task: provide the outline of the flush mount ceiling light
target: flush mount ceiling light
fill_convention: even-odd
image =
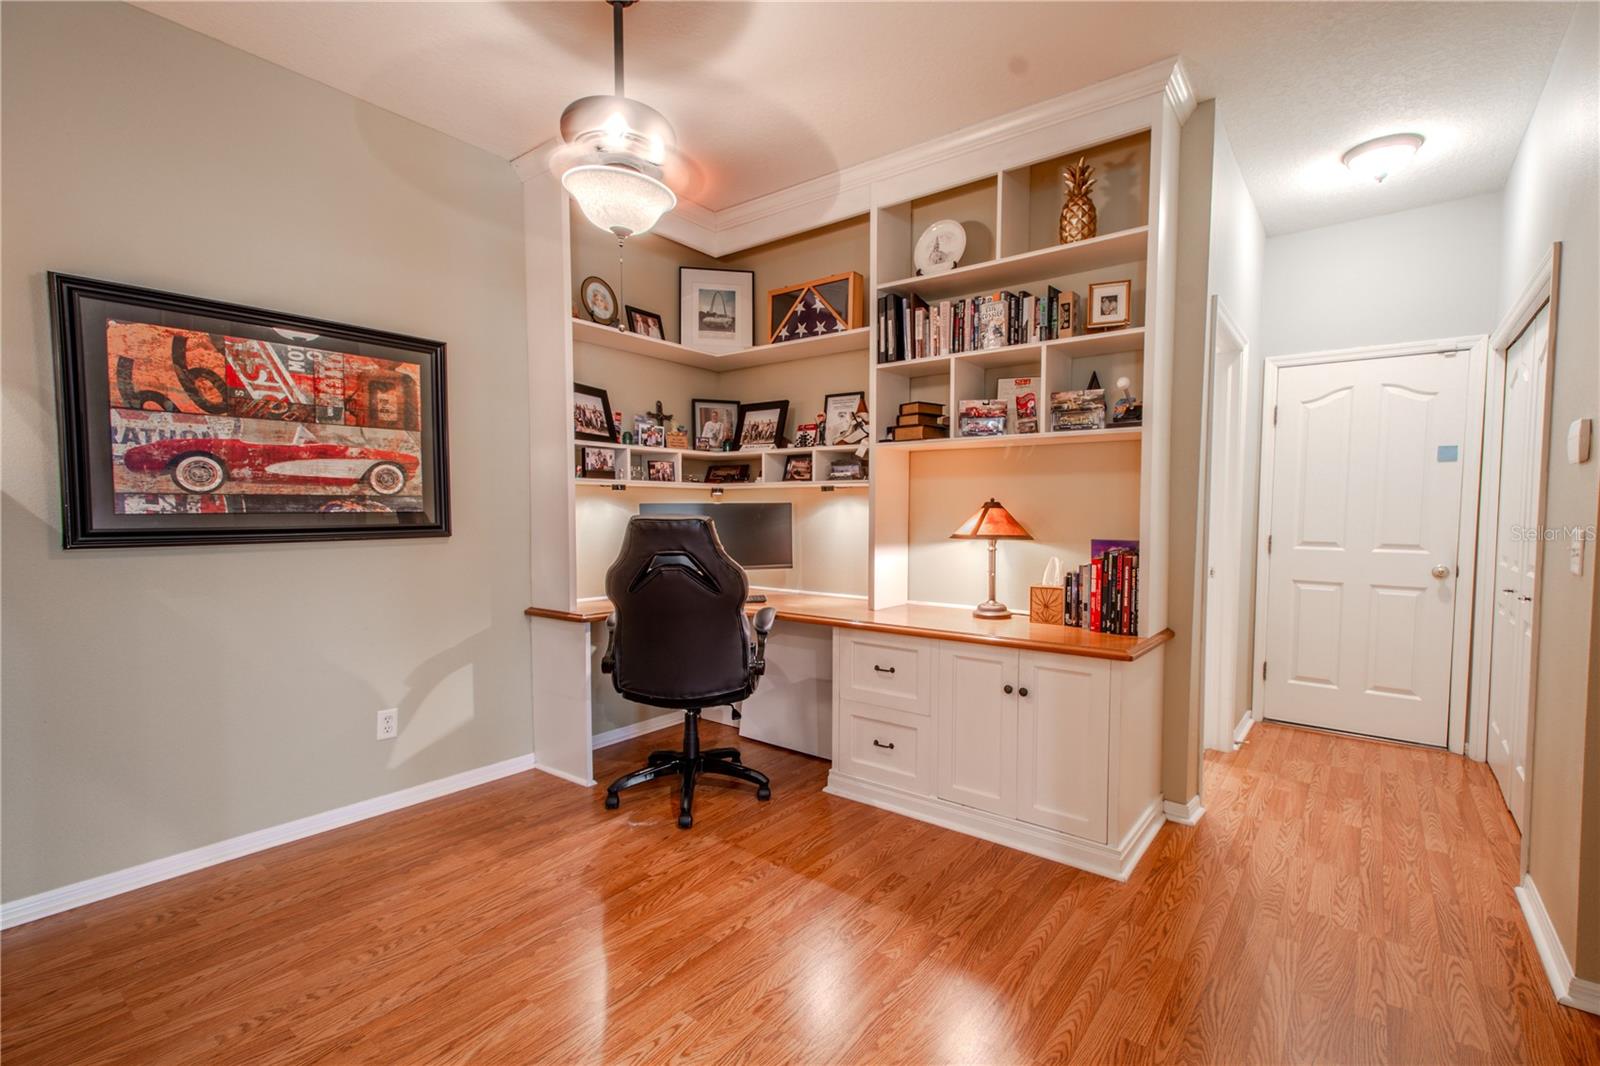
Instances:
[[[613,8],[614,61],[614,95],[581,97],[567,107],[561,118],[563,185],[590,222],[621,240],[650,231],[678,199],[661,177],[676,142],[672,127],[658,111],[624,95],[623,11],[636,0],[606,0]]]
[[[1359,144],[1347,151],[1342,158],[1342,162],[1352,173],[1380,184],[1390,175],[1410,163],[1424,142],[1424,138],[1420,134],[1404,133],[1380,137]]]

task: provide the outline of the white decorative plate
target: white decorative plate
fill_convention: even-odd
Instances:
[[[947,219],[935,222],[923,231],[916,244],[913,257],[917,273],[924,275],[940,273],[954,268],[965,251],[966,235],[962,223]]]

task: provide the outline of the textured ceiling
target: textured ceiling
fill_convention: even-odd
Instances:
[[[1269,233],[1283,233],[1498,189],[1502,185],[1574,8],[1565,3],[712,3],[646,0],[627,11],[627,92],[666,113],[700,170],[687,196],[713,209],[723,208],[1176,54],[1185,58],[1199,98],[1214,98]],[[571,98],[610,91],[610,9],[598,1],[537,3],[242,2],[142,3],[150,11],[509,159],[555,136],[559,114]],[[1370,136],[1412,130],[1429,137],[1418,163],[1380,187],[1358,182],[1337,163],[1345,148]]]

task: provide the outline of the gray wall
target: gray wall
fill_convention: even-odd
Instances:
[[[526,605],[530,588],[526,338],[520,188],[506,162],[129,6],[5,3],[3,10],[3,361],[3,766],[4,899],[9,900],[531,751]],[[52,365],[44,274],[50,268],[442,339],[449,344],[449,416],[455,535],[443,540],[62,552]],[[374,741],[375,711],[401,708],[400,738]]]

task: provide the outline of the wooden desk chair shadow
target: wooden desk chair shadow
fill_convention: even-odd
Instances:
[[[687,517],[635,517],[630,520],[619,556],[607,572],[606,589],[614,609],[608,621],[608,645],[600,665],[624,699],[655,707],[682,708],[685,712],[683,750],[652,752],[646,766],[616,779],[607,789],[605,807],[618,808],[622,790],[662,778],[677,777],[680,782],[679,828],[690,828],[696,778],[703,774],[721,775],[756,784],[758,801],[770,799],[770,782],[764,774],[744,766],[737,748],[700,749],[698,724],[702,708],[736,704],[755,692],[765,668],[765,644],[777,616],[773,607],[763,608],[751,622],[744,611],[749,585],[744,571],[722,547],[709,518]]]

